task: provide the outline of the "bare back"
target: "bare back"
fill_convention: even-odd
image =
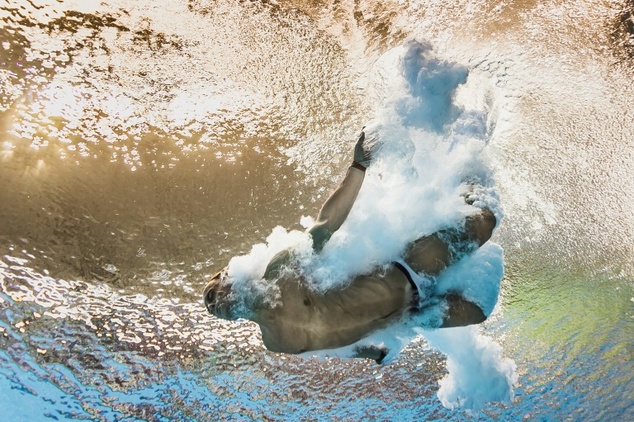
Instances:
[[[300,353],[307,351],[341,347],[356,342],[371,332],[384,327],[402,316],[412,303],[413,290],[404,274],[394,267],[390,266],[384,271],[380,270],[372,274],[359,276],[340,288],[323,293],[310,288],[303,279],[298,282],[297,273],[287,273],[277,280],[281,293],[281,305],[261,310],[256,321],[261,327],[263,342],[268,349],[279,352]]]
[[[247,317],[260,325],[263,341],[267,348],[273,351],[293,353],[341,347],[352,344],[378,329],[385,327],[399,318],[412,306],[416,291],[403,271],[390,264],[376,269],[371,273],[358,276],[336,289],[324,292],[312,288],[302,275],[299,268],[294,267],[292,253],[286,250],[275,256],[269,264],[264,275],[266,282],[277,284],[281,299],[271,306],[266,300],[259,303]],[[455,256],[452,252],[456,244],[477,248],[489,239],[496,224],[495,218],[489,209],[481,209],[479,213],[466,218],[462,230],[442,231],[416,240],[404,249],[403,259],[414,271],[434,276],[451,264]],[[344,179],[322,207],[314,225],[309,231],[312,238],[314,252],[319,253],[330,238],[342,225],[352,208],[364,179],[366,167],[370,164],[372,147],[366,144],[363,131],[355,147],[355,158]],[[457,292],[438,297],[444,318],[441,326],[446,327],[479,323],[487,318],[478,306],[465,300]],[[228,319],[244,317],[233,312],[230,280],[225,282],[223,277],[217,275],[204,290],[205,305],[210,312]],[[383,354],[364,351],[358,356],[382,359]]]

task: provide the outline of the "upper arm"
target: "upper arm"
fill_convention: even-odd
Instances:
[[[280,271],[282,267],[288,266],[291,260],[292,256],[290,249],[284,249],[276,254],[271,260],[267,266],[264,274],[264,278],[268,280],[278,277]]]

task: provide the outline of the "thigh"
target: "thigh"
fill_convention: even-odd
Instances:
[[[443,238],[442,233],[439,232],[419,239],[410,244],[407,249],[404,258],[405,262],[417,273],[425,273],[431,275],[436,275],[449,265],[451,254],[449,246]]]
[[[407,264],[417,272],[421,272],[430,275],[436,275],[460,257],[472,252],[490,239],[496,224],[496,220],[492,212],[485,208],[478,213],[467,217],[463,227],[442,230],[414,241],[407,247],[404,258]]]

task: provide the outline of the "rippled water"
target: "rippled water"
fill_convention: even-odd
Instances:
[[[634,416],[634,208],[633,22],[631,2],[473,1],[390,2],[108,1],[11,1],[0,4],[0,390],[0,403],[10,420],[66,419],[137,420],[431,419],[626,420]],[[477,412],[444,409],[435,395],[446,361],[421,339],[388,365],[338,360],[308,360],[266,352],[252,323],[226,323],[205,314],[198,297],[208,275],[265,238],[277,224],[296,229],[301,215],[314,215],[347,163],[350,140],[372,113],[381,94],[374,65],[381,54],[413,36],[430,42],[439,55],[468,67],[471,87],[460,95],[489,105],[495,125],[490,144],[493,168],[506,216],[495,240],[505,248],[506,268],[501,311],[483,327],[518,365],[519,382],[512,405],[492,404]]]

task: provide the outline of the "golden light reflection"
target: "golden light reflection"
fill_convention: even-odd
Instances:
[[[43,113],[48,117],[61,117],[70,120],[74,120],[73,117],[78,117],[82,112],[82,108],[80,105],[80,97],[76,94],[75,89],[72,85],[64,85],[60,83],[54,83],[42,92],[42,96],[46,99],[42,104]]]
[[[14,154],[14,150],[15,146],[10,142],[6,141],[2,143],[2,147],[0,150],[0,154],[2,162],[5,162],[11,159]]]
[[[35,177],[40,176],[41,173],[45,170],[47,166],[44,160],[44,159],[39,158],[33,165],[29,165],[25,170],[26,174],[28,174]]]

